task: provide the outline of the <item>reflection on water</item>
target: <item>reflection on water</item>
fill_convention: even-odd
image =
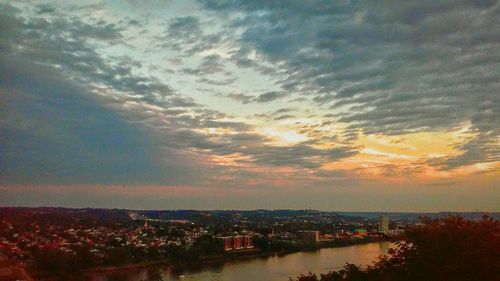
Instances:
[[[252,281],[256,280],[267,281],[287,281],[289,277],[293,277],[310,271],[314,273],[325,273],[331,270],[337,270],[343,267],[347,263],[353,263],[359,265],[367,265],[373,263],[379,255],[386,254],[392,243],[386,242],[381,242],[337,248],[322,249],[314,252],[303,252],[291,254],[279,257],[275,256],[223,263],[182,270],[183,269],[174,271],[164,267],[160,267],[120,272],[96,274],[92,276],[92,280],[99,281],[111,281],[126,280],[134,281],[138,280],[153,281],[172,281],[176,280],[187,281]]]

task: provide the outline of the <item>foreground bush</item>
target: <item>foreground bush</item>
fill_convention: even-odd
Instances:
[[[500,221],[485,217],[480,221],[471,221],[455,216],[437,220],[423,219],[423,225],[414,227],[406,233],[406,241],[396,243],[396,247],[390,250],[387,256],[381,257],[375,264],[364,269],[352,264],[347,264],[341,271],[334,271],[318,276],[311,273],[289,280],[306,281],[330,281],[347,280],[351,281],[364,280],[396,281],[429,280],[443,281],[448,280],[453,281],[478,280],[493,281],[500,280]]]

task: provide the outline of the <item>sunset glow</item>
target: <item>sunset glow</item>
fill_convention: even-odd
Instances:
[[[245,209],[272,208],[312,208],[334,210],[477,210],[500,211],[500,84],[498,26],[499,3],[458,3],[436,7],[430,2],[400,3],[344,1],[293,1],[286,5],[273,5],[271,1],[95,1],[0,1],[0,154],[0,205],[102,207],[109,202],[114,207],[173,209],[178,208],[241,208]]]

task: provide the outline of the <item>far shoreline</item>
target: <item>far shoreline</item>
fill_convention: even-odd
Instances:
[[[228,264],[228,263],[268,257],[277,256],[281,257],[296,253],[307,252],[315,252],[322,249],[347,247],[372,243],[391,242],[391,240],[383,239],[373,239],[371,240],[360,240],[350,244],[338,245],[324,245],[318,244],[318,248],[314,249],[305,249],[297,251],[284,251],[262,252],[258,249],[251,254],[241,255],[234,255],[234,252],[229,256],[213,258],[209,258],[201,261],[189,263],[176,263],[166,259],[161,260],[149,261],[113,266],[100,266],[83,271],[81,276],[91,276],[97,274],[102,274],[140,269],[144,269],[157,266],[167,267],[172,270],[191,270],[196,268],[220,263],[221,264]]]

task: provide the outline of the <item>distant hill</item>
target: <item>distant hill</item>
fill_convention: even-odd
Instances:
[[[443,218],[452,215],[457,215],[470,220],[474,220],[481,219],[485,214],[495,219],[500,219],[500,212],[444,212],[428,213],[426,212],[422,213],[400,212],[335,212],[342,216],[359,217],[363,217],[367,218],[372,219],[376,218],[382,215],[387,215],[392,220],[397,220],[408,221],[417,220],[421,217],[429,217],[433,219]]]
[[[429,217],[435,219],[446,217],[452,215],[458,215],[466,219],[473,220],[481,219],[485,214],[495,219],[500,219],[500,212],[438,212],[434,213],[428,212],[419,213],[405,212],[344,212],[309,210],[291,210],[287,209],[279,210],[267,210],[263,209],[255,210],[156,210],[99,209],[87,208],[79,209],[43,207],[36,208],[18,207],[0,207],[1,216],[12,215],[22,216],[35,214],[42,217],[48,214],[57,215],[73,219],[86,220],[90,220],[96,218],[109,223],[119,221],[125,221],[129,220],[129,211],[151,219],[170,220],[191,220],[202,217],[211,216],[220,218],[231,217],[232,215],[239,214],[249,218],[269,218],[302,217],[315,217],[320,216],[340,219],[344,218],[371,219],[375,219],[382,215],[388,215],[391,220],[396,221],[415,221],[422,217]]]

